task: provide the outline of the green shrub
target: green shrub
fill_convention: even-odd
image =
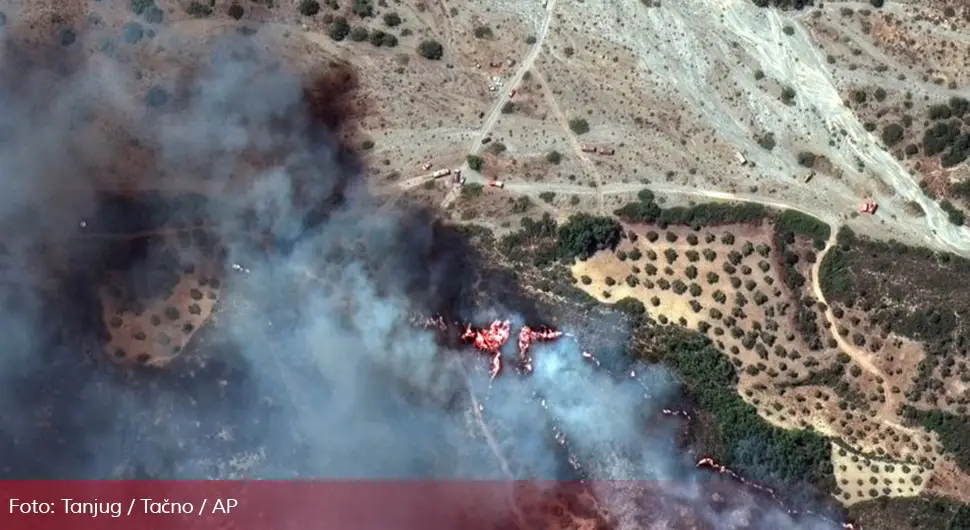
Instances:
[[[361,42],[367,39],[369,34],[367,28],[360,26],[356,26],[351,29],[349,36],[352,41],[357,42]]]
[[[798,164],[804,167],[809,168],[813,167],[815,162],[817,158],[817,155],[811,152],[806,151],[798,152],[797,159]]]
[[[633,297],[625,297],[614,304],[615,308],[635,318],[641,316],[646,313],[646,309],[643,303],[639,300]]]
[[[156,108],[163,106],[169,101],[170,97],[169,93],[165,89],[157,85],[155,85],[150,88],[146,94],[145,101],[149,107]]]
[[[319,13],[321,9],[320,3],[316,0],[301,0],[299,7],[299,12],[304,16],[313,16]],[[342,39],[334,39],[337,40],[343,40]],[[331,37],[333,36],[331,33]]]
[[[374,30],[370,35],[368,40],[372,46],[379,47],[383,45],[387,37],[392,36],[383,31],[379,30]],[[395,38],[394,44],[396,44],[396,40]]]
[[[374,8],[371,0],[355,0],[353,5],[352,12],[358,16],[363,18],[368,17],[374,17]]]
[[[939,203],[941,207],[947,215],[950,223],[959,226],[963,226],[965,223],[965,214],[957,208],[948,200],[944,200]]]
[[[381,40],[380,45],[385,47],[392,48],[398,46],[398,41],[397,37],[391,34],[380,31],[375,32],[381,35]]]
[[[383,20],[385,25],[389,27],[396,27],[402,23],[402,19],[398,14],[394,12],[390,12],[383,15]]]
[[[785,210],[776,217],[775,224],[775,232],[784,240],[788,238],[787,234],[796,234],[810,237],[813,241],[816,248],[820,249],[824,248],[826,242],[829,238],[831,234],[831,227],[826,223],[816,218],[794,210]]]
[[[211,7],[205,4],[198,2],[190,2],[186,8],[186,13],[196,18],[203,18],[211,15],[213,11]]]
[[[557,243],[559,255],[564,258],[587,257],[597,251],[605,249],[613,250],[620,241],[621,225],[613,218],[595,216],[584,213],[573,214],[559,229],[557,236]]]
[[[884,127],[881,136],[883,141],[888,147],[892,147],[902,140],[904,135],[904,128],[899,124],[893,123]]]
[[[350,25],[344,17],[336,17],[328,29],[328,34],[330,38],[336,41],[341,41],[345,39],[351,31]]]
[[[546,160],[550,163],[554,164],[558,164],[561,162],[562,156],[558,151],[553,150],[546,154]]]
[[[763,148],[768,151],[772,151],[775,146],[776,146],[776,142],[774,134],[770,132],[767,132],[756,139],[759,145]]]
[[[490,39],[493,37],[493,33],[490,27],[486,26],[476,26],[473,31],[475,37],[481,39]]]
[[[443,55],[443,46],[438,42],[432,39],[428,39],[421,42],[418,49],[419,54],[426,59],[431,60],[440,60]]]
[[[787,105],[791,105],[794,104],[794,100],[796,96],[795,90],[791,87],[785,87],[781,93],[781,101]]]
[[[570,129],[577,135],[581,135],[584,134],[590,130],[589,124],[585,119],[581,118],[574,118],[569,120],[568,124]]]
[[[483,168],[484,160],[482,157],[475,155],[466,155],[466,160],[471,170],[478,172]]]

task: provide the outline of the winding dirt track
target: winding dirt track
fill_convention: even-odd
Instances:
[[[909,223],[924,224],[920,232],[930,245],[964,255],[970,255],[970,229],[957,227],[949,223],[947,216],[937,204],[923,193],[918,184],[898,162],[864,129],[863,125],[850,109],[845,106],[825,62],[825,58],[804,29],[787,38],[782,34],[783,28],[792,21],[783,13],[773,10],[764,10],[770,31],[765,31],[763,23],[756,25],[746,8],[733,5],[723,10],[723,25],[745,43],[747,52],[758,58],[762,65],[770,67],[769,75],[798,87],[797,96],[799,106],[817,109],[818,114],[825,117],[828,130],[845,131],[847,149],[840,152],[842,166],[852,167],[852,155],[862,161],[895,191],[897,202],[884,205],[891,210],[899,210],[899,205],[906,201],[914,201],[920,204],[927,216],[919,220],[911,219],[900,211],[893,211]],[[780,54],[779,43],[785,44]]]
[[[490,134],[501,115],[502,108],[510,99],[510,90],[518,86],[526,72],[531,68],[542,49],[543,44],[548,34],[557,0],[548,0],[546,7],[546,15],[540,27],[535,43],[520,63],[515,73],[498,91],[498,96],[480,129],[469,145],[467,154],[472,155],[478,154],[483,147],[482,140]],[[470,170],[466,160],[460,169],[468,182],[484,184],[485,180],[481,174]],[[460,187],[455,187],[447,195],[441,204],[441,208],[445,209],[455,201],[460,193]]]

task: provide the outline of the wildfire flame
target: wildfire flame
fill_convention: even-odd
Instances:
[[[563,332],[554,329],[540,330],[534,330],[525,325],[520,331],[518,336],[519,358],[523,363],[527,372],[531,372],[532,368],[531,361],[527,353],[533,342],[538,341],[553,341],[563,336]]]
[[[509,339],[511,335],[511,323],[507,320],[495,320],[486,328],[480,329],[476,329],[470,324],[467,325],[465,330],[461,337],[463,340],[472,342],[477,349],[483,352],[491,355],[491,362],[490,379],[494,379],[502,370],[503,365],[500,350]]]
[[[691,420],[691,416],[685,411],[681,410],[677,410],[664,408],[662,409],[662,413],[667,416],[679,416],[683,417],[688,420]],[[698,467],[702,464],[698,463]]]
[[[791,516],[799,513],[799,511],[787,507],[785,503],[781,500],[771,488],[746,480],[737,473],[727,467],[722,465],[714,459],[710,457],[704,457],[697,462],[696,468],[710,469],[718,473],[726,475],[738,482],[746,486],[764,493],[775,502],[786,509]],[[841,525],[844,530],[860,530],[862,529],[851,522],[843,522]],[[821,516],[805,510],[804,513],[811,515]],[[829,519],[822,517],[824,519],[831,522]],[[664,412],[667,412],[665,408]]]
[[[490,375],[493,379],[499,374],[502,368],[501,348],[507,343],[511,336],[511,324],[509,320],[495,320],[486,328],[475,328],[469,323],[461,337],[463,341],[471,342],[479,350],[492,356],[492,367]],[[563,336],[563,332],[552,329],[537,330],[524,325],[519,331],[517,343],[518,347],[518,358],[527,373],[532,371],[531,360],[528,356],[528,351],[535,341],[553,341]]]
[[[501,374],[503,367],[501,349],[511,337],[511,322],[507,320],[496,320],[484,328],[476,328],[470,324],[466,324],[460,339],[474,345],[476,349],[491,356],[490,380]],[[533,343],[537,341],[553,341],[567,335],[561,331],[553,329],[535,330],[526,325],[519,330],[517,344],[519,349],[518,356],[523,363],[527,373],[532,371],[531,360],[527,354]],[[706,456],[697,462],[696,467],[707,469],[726,475],[744,485],[764,493],[792,515],[800,512],[786,507],[773,490],[763,485],[745,480],[742,476],[711,458]],[[435,328],[445,332],[449,326],[441,316],[428,318],[413,314],[409,319],[411,324],[428,328]],[[668,416],[679,416],[691,421],[691,416],[686,411],[664,408],[661,413]],[[556,441],[561,444],[566,444],[567,436],[556,427],[554,434]],[[599,366],[599,361],[588,351],[583,350],[581,354],[584,359]],[[862,530],[851,522],[844,522],[840,525],[846,530]],[[574,461],[574,457],[570,455],[570,462],[577,471],[581,467],[578,461]],[[545,400],[541,400],[541,404],[545,408]],[[630,376],[635,378],[635,372],[631,372]],[[456,327],[461,325],[455,322]]]

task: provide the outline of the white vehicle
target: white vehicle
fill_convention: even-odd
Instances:
[[[437,178],[449,175],[451,173],[451,169],[443,169],[436,171],[431,175],[435,178]]]

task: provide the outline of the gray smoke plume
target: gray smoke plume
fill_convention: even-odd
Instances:
[[[407,323],[411,314],[445,314],[454,319],[474,319],[488,313],[534,323],[537,315],[511,282],[490,281],[474,251],[460,234],[424,212],[407,208],[379,213],[361,178],[360,164],[345,151],[332,124],[322,123],[328,93],[310,101],[301,78],[241,38],[227,38],[205,51],[212,59],[157,83],[169,88],[146,109],[139,94],[146,87],[129,67],[103,58],[93,61],[69,53],[51,66],[44,54],[9,39],[2,63],[6,80],[0,93],[0,214],[9,228],[1,323],[5,339],[0,362],[0,475],[7,478],[111,478],[554,479],[573,478],[651,481],[665,494],[695,511],[703,528],[817,528],[788,519],[774,507],[727,516],[712,507],[690,460],[676,450],[671,424],[656,422],[660,406],[677,388],[670,376],[657,367],[628,366],[620,373],[598,370],[582,358],[580,345],[569,339],[534,346],[535,372],[526,378],[510,373],[489,383],[485,360],[447,338]],[[97,293],[107,283],[106,269],[122,270],[129,277],[159,273],[162,255],[105,235],[150,231],[195,216],[203,216],[212,234],[225,244],[220,277],[226,288],[215,317],[171,367],[159,370],[114,368],[102,350],[105,334]],[[645,528],[630,511],[641,492],[616,483],[602,489],[623,528]],[[106,198],[108,186],[140,191]],[[573,322],[577,337],[598,322]],[[754,499],[736,510],[753,510]]]

